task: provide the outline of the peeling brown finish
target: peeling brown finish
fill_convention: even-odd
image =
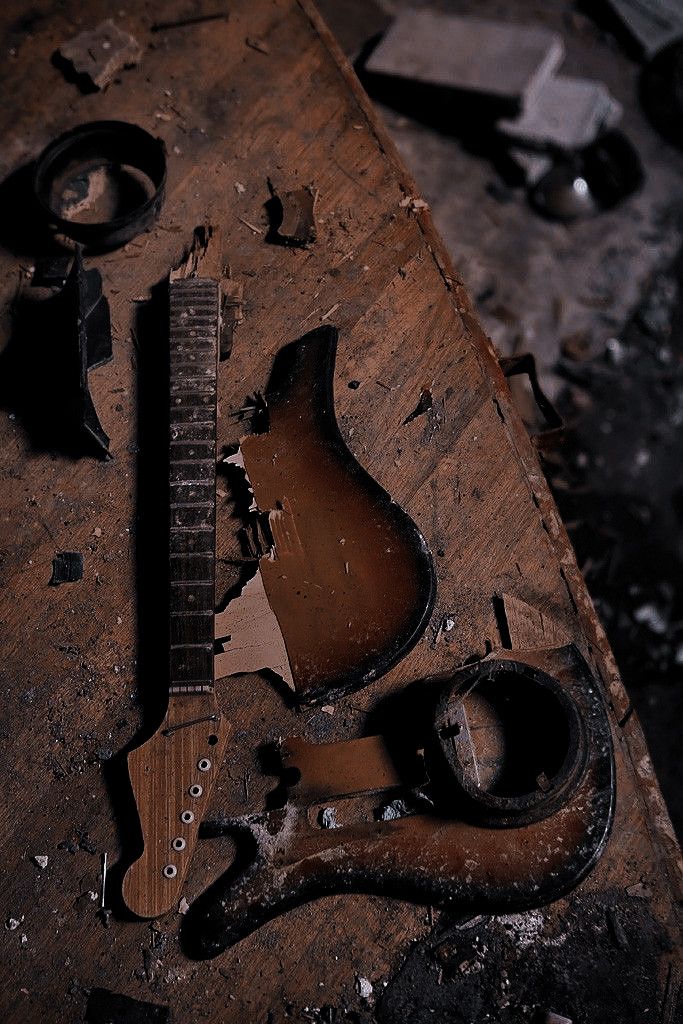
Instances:
[[[605,846],[614,808],[614,765],[606,710],[586,662],[572,644],[555,650],[497,651],[479,665],[463,669],[441,684],[430,735],[417,730],[407,734],[415,757],[418,744],[424,745],[428,775],[418,791],[406,787],[391,750],[381,736],[317,745],[298,738],[282,743],[282,764],[291,777],[285,809],[232,822],[234,834],[249,833],[256,853],[243,874],[220,879],[203,899],[193,922],[197,945],[204,956],[214,956],[280,912],[326,893],[364,891],[407,896],[451,910],[476,907],[479,911],[536,907],[568,892],[594,867]],[[548,776],[539,777],[523,795],[502,796],[479,780],[473,785],[463,771],[463,750],[474,751],[462,707],[478,680],[503,680],[506,701],[517,699],[523,676],[559,696],[569,715],[556,734],[567,728],[567,756],[556,763],[554,750],[545,750]],[[397,797],[423,803],[418,813],[381,813]],[[432,707],[433,687],[425,684],[419,705]],[[551,729],[551,722],[539,716],[537,730]]]
[[[104,89],[109,85],[117,74],[124,69],[136,65],[141,59],[142,49],[137,40],[114,23],[110,18],[91,30],[82,32],[60,46],[58,54],[62,61],[71,68],[73,73],[95,89]]]
[[[424,539],[412,520],[361,467],[344,444],[336,423],[332,385],[337,339],[335,327],[318,328],[278,353],[267,398],[268,431],[241,438],[240,451],[257,510],[267,513],[273,548],[258,562],[263,588],[280,629],[288,657],[288,672],[300,701],[320,700],[367,685],[399,660],[418,641],[429,618],[434,597],[434,569]],[[220,631],[232,634],[231,620],[239,617],[237,641],[238,661],[245,654],[242,621],[251,613],[238,607],[254,597],[260,584],[252,582],[250,591],[235,599],[235,610],[226,609]],[[277,633],[269,626],[262,667],[274,667],[272,660],[282,657],[268,646]],[[217,666],[222,672],[231,662],[224,654]]]
[[[219,679],[232,675],[269,669],[276,673],[291,689],[295,688],[285,643],[279,623],[272,609],[265,591],[261,574],[258,570],[245,585],[237,598],[233,599],[222,612],[218,612],[215,617],[215,637],[222,649],[214,658],[215,676]]]

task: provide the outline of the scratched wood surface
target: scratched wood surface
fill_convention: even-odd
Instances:
[[[169,655],[156,641],[151,551],[164,537],[167,516],[154,489],[156,444],[165,445],[148,410],[166,403],[165,382],[154,378],[154,357],[162,340],[140,330],[139,304],[175,262],[207,216],[220,226],[233,277],[244,283],[244,318],[219,377],[219,448],[234,443],[246,428],[235,411],[265,385],[276,350],[322,321],[341,329],[335,384],[339,426],[354,455],[415,519],[435,555],[439,591],[430,627],[412,654],[375,685],[338,703],[333,713],[293,710],[269,681],[253,676],[221,681],[217,696],[234,729],[212,801],[213,813],[237,814],[260,808],[274,780],[259,773],[257,747],[284,734],[328,741],[362,735],[367,713],[385,693],[429,672],[443,671],[500,644],[492,597],[503,593],[540,607],[580,644],[606,684],[618,761],[618,808],[609,850],[581,890],[589,899],[624,892],[662,931],[673,936],[672,904],[679,885],[676,846],[637,724],[532,448],[495,360],[426,212],[403,202],[418,192],[309,0],[234,0],[228,20],[151,34],[152,22],[201,12],[201,4],[138,4],[116,18],[144,44],[144,58],[102,94],[82,96],[49,60],[58,43],[111,14],[111,4],[36,1],[27,17],[21,3],[9,2],[0,16],[3,36],[0,179],[29,162],[52,137],[81,122],[110,117],[132,120],[165,139],[169,156],[168,195],[157,227],[117,252],[87,262],[101,268],[113,318],[115,360],[90,374],[91,393],[112,446],[113,462],[76,459],[31,444],[31,379],[13,382],[0,417],[2,550],[2,885],[3,927],[1,1015],[5,1021],[81,1021],[88,989],[94,985],[171,1006],[174,1021],[310,1020],[305,1007],[342,1006],[372,1014],[353,986],[356,974],[373,979],[376,995],[431,926],[426,910],[398,900],[357,896],[327,898],[279,918],[213,962],[188,960],[177,939],[182,916],[173,911],[152,924],[115,917],[107,929],[96,915],[100,852],[113,864],[135,843],[136,825],[125,791],[122,752],[157,726]],[[281,192],[303,184],[318,188],[318,241],[305,251],[265,243],[267,179]],[[13,300],[37,254],[19,238],[7,239],[0,260],[3,344],[11,337]],[[237,528],[227,487],[218,481],[218,593],[239,580]],[[231,861],[232,844],[223,839],[201,842],[186,883],[189,902]],[[676,956],[660,943],[649,962],[659,993],[650,1019],[675,1019]],[[86,565],[82,583],[49,588],[52,557],[60,550],[82,551]],[[433,408],[404,425],[426,387],[432,388]],[[566,913],[567,900],[544,912],[548,929]],[[641,950],[620,953],[626,971]],[[31,858],[49,856],[43,870]]]

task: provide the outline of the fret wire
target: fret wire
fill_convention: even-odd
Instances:
[[[199,572],[201,579],[172,579],[170,616],[173,642],[170,646],[171,664],[169,692],[180,696],[213,692],[212,677],[186,679],[178,678],[179,671],[202,672],[207,661],[212,662],[215,571],[215,500],[206,500],[215,490],[216,458],[217,348],[220,295],[217,283],[200,279],[172,282],[170,289],[170,354],[169,509],[171,517],[201,519],[200,524],[189,526],[169,525],[172,551],[168,552],[172,576]],[[205,500],[186,501],[170,499],[189,495],[182,489],[190,486],[201,488],[196,494]],[[201,453],[192,458],[186,457],[193,446]],[[205,510],[199,513],[182,513],[184,509]],[[209,550],[182,550],[196,545]],[[189,607],[195,600],[201,607]]]

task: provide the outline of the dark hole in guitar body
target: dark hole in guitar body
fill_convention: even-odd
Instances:
[[[539,787],[539,779],[551,780],[559,774],[569,752],[570,736],[565,713],[554,693],[531,684],[515,673],[500,672],[483,682],[464,698],[463,705],[467,721],[472,753],[472,769],[477,787],[495,796],[518,797],[535,792]]]

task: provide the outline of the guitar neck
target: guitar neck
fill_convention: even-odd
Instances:
[[[216,426],[216,396],[220,303],[218,282],[209,279],[187,278],[170,282],[170,575],[170,655],[169,694],[174,696],[211,693],[214,682],[215,536]]]

